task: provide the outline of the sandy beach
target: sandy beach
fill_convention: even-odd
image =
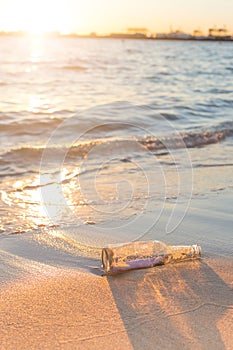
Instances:
[[[0,158],[0,350],[77,349],[106,350],[137,349],[210,350],[233,349],[233,246],[232,233],[233,163],[232,158],[233,121],[232,117],[233,97],[233,45],[228,42],[211,42],[113,39],[40,36],[0,36],[0,82],[0,137],[1,141]],[[136,241],[158,240],[171,245],[200,245],[203,253],[201,259],[129,272],[115,276],[105,276],[101,266],[101,250],[105,245]],[[33,4],[33,13],[43,26],[45,10],[40,20]],[[48,0],[37,4],[47,9]],[[30,12],[17,4],[31,19]],[[122,18],[122,6],[117,3]],[[142,251],[148,258],[152,253]]]
[[[6,284],[1,290],[1,349],[97,349],[141,349],[145,347],[149,349],[157,349],[161,347],[177,349],[232,349],[232,320],[233,314],[231,282],[232,274],[232,263],[226,260],[216,261],[210,260],[206,262],[195,262],[174,266],[167,266],[148,271],[140,271],[115,277],[99,277],[81,272],[66,271],[58,269],[38,276],[28,277],[13,283]]]
[[[101,276],[100,262],[98,258],[83,258],[68,250],[63,255],[52,246],[39,255],[38,234],[36,238],[23,236],[6,237],[1,240],[2,254],[1,289],[1,349],[143,349],[158,349],[162,347],[169,349],[232,349],[233,300],[232,296],[233,266],[231,253],[232,245],[230,234],[231,230],[231,215],[219,210],[223,203],[227,204],[230,196],[223,193],[218,195],[216,203],[219,216],[214,218],[215,210],[205,211],[200,209],[200,203],[193,201],[189,213],[174,238],[168,236],[168,240],[184,241],[195,240],[202,234],[203,258],[199,260],[168,265],[145,270],[132,271],[118,276]],[[194,218],[196,223],[194,232],[191,223]],[[31,249],[26,248],[25,241],[31,244]],[[222,235],[218,233],[222,224]],[[206,232],[206,227],[213,233]],[[195,207],[199,206],[199,213]],[[17,251],[18,259],[14,255]],[[203,206],[207,207],[205,200]],[[14,238],[14,249],[12,244]]]

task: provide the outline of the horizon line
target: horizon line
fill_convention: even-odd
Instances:
[[[55,29],[54,30],[37,32],[34,33],[29,30],[23,29],[14,30],[10,30],[0,29],[0,35],[11,35],[18,34],[32,36],[54,35],[61,36],[67,36],[71,35],[76,36],[92,36],[101,37],[115,35],[115,34],[122,35],[129,35],[142,34],[149,37],[151,36],[155,36],[158,34],[164,34],[179,33],[191,35],[195,35],[196,32],[200,35],[206,36],[207,34],[199,28],[193,29],[192,32],[194,34],[190,34],[190,32],[187,32],[180,27],[174,30],[173,31],[172,26],[169,31],[157,32],[152,31],[147,28],[138,27],[130,28],[130,27],[124,30],[115,32],[111,31],[104,33],[98,33],[97,31],[93,31],[82,33],[75,31],[63,32],[59,30]],[[218,32],[227,33],[225,34],[233,36],[233,32],[225,27],[218,27],[215,25],[210,28],[208,28],[207,33],[214,32]]]

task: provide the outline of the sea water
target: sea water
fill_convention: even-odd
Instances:
[[[192,198],[201,198],[223,190],[232,189],[233,83],[233,44],[226,42],[194,42],[94,39],[27,37],[22,38],[0,37],[0,44],[0,138],[1,142],[0,157],[0,235],[25,234],[36,232],[41,234],[55,232],[81,244],[93,246],[142,238],[155,229],[166,206],[170,208],[163,229],[168,233],[176,229],[184,217]],[[85,232],[84,227],[90,227],[89,231]]]

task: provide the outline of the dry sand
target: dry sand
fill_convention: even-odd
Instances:
[[[30,276],[30,274],[16,281],[3,284],[1,290],[1,319],[0,323],[1,337],[1,349],[135,349],[233,349],[232,336],[233,332],[232,279],[232,261],[227,259],[216,260],[204,259],[199,261],[164,266],[146,270],[136,271],[113,277],[101,277],[90,273],[67,270],[51,267],[47,270],[42,267],[41,272]]]

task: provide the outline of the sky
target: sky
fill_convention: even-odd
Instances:
[[[0,0],[0,30],[5,31],[25,30],[34,33],[42,33],[48,31],[56,30],[63,33],[76,32],[82,34],[86,34],[92,32],[96,32],[100,34],[115,32],[123,32],[130,27],[147,27],[151,33],[167,32],[171,29],[180,29],[186,32],[192,33],[194,29],[199,29],[206,33],[209,28],[215,25],[219,27],[225,26],[233,33],[233,0],[134,0],[25,0]]]

